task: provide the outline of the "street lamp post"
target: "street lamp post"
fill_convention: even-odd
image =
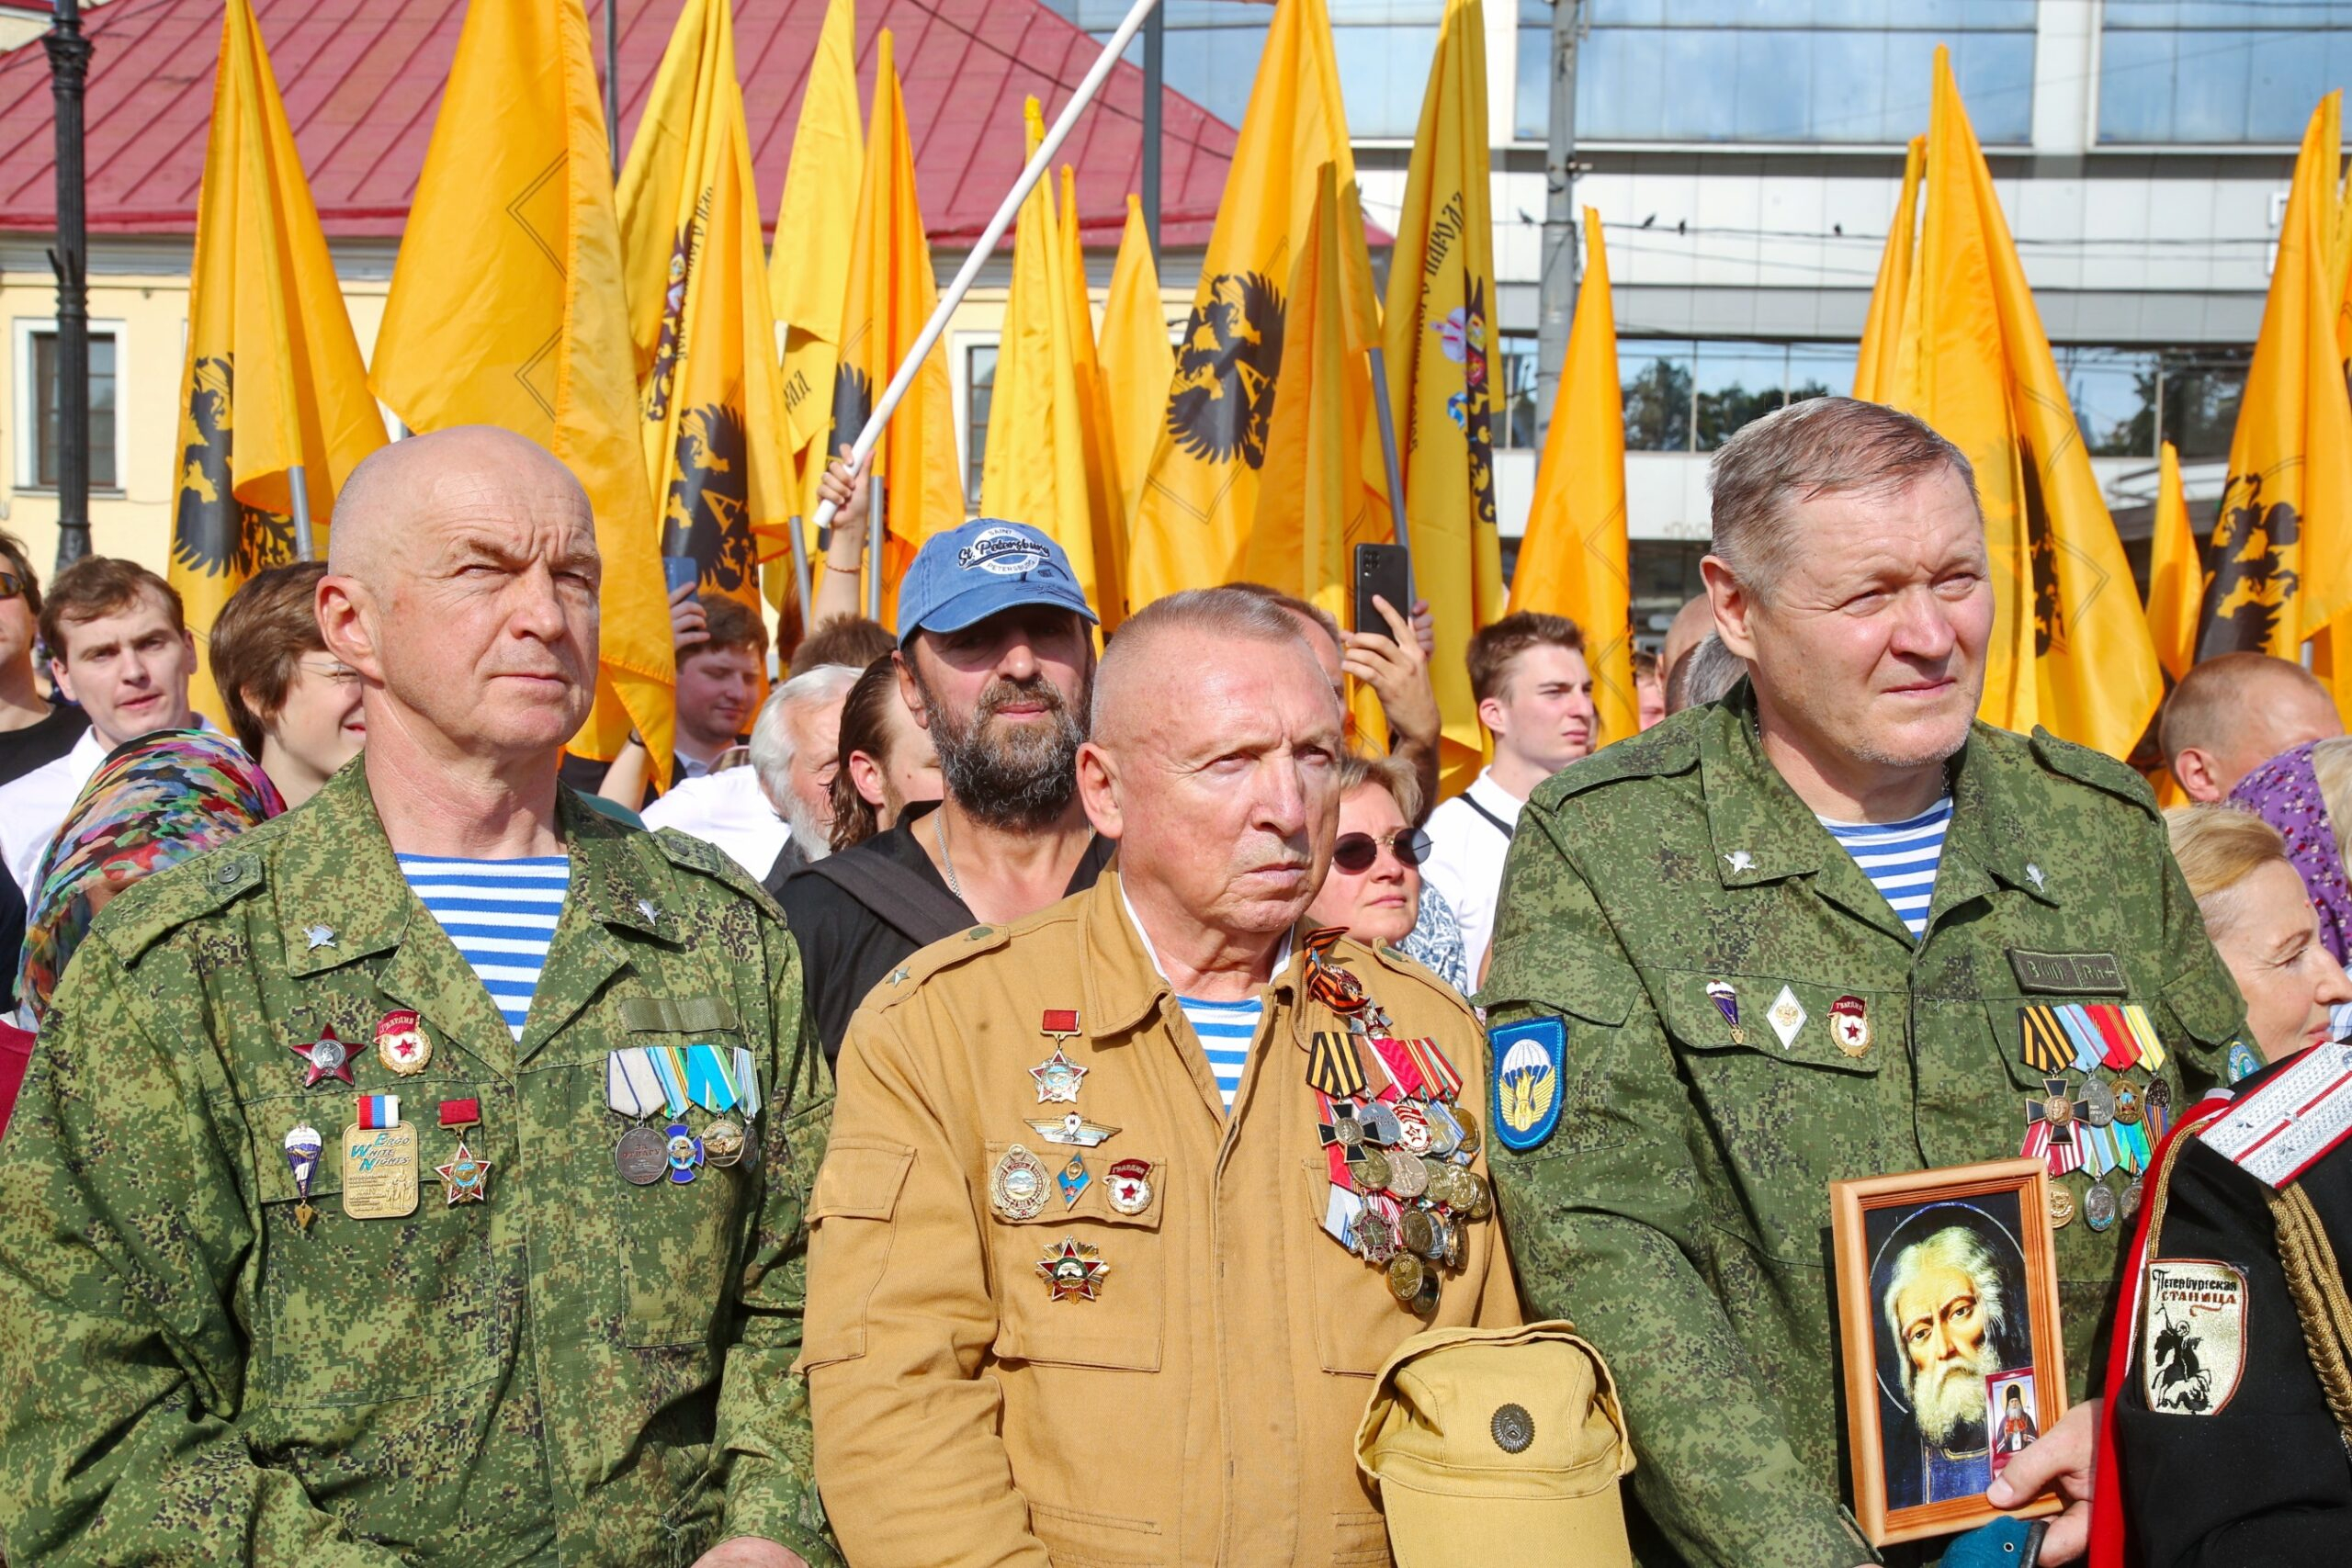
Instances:
[[[89,406],[83,101],[92,46],[81,31],[77,0],[55,0],[54,25],[43,40],[51,69],[56,138],[57,239],[50,256],[57,280],[58,517],[57,569],[61,570],[91,552],[89,514]]]

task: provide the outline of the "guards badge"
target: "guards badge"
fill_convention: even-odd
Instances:
[[[1553,1133],[1560,1114],[1566,1035],[1564,1020],[1549,1015],[1510,1024],[1493,1030],[1493,1121],[1496,1136],[1509,1150],[1524,1151],[1543,1144]]]

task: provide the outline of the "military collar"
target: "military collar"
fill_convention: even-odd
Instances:
[[[1086,894],[1081,915],[1081,1030],[1098,1045],[1132,1030],[1164,1001],[1175,1001],[1173,987],[1161,973],[1137,921],[1130,914],[1118,872],[1107,869]],[[1287,1002],[1295,989],[1296,962],[1284,962],[1277,967],[1269,986],[1269,995]],[[1293,959],[1303,948],[1304,926],[1291,931],[1287,950]]]
[[[277,915],[289,972],[300,977],[399,947],[424,906],[409,890],[368,785],[363,753],[338,772],[304,807],[290,816],[272,861]],[[559,790],[559,824],[572,865],[567,903],[586,919],[661,938],[675,936],[671,880],[650,840],[639,845],[619,824],[581,803],[568,789]]]
[[[1763,754],[1756,728],[1753,692],[1744,683],[1711,713],[1700,734],[1701,777],[1717,877],[1727,889],[1813,874],[1820,892],[1871,921],[1910,940],[1876,889]],[[1939,871],[1930,919],[1973,897],[1989,895],[1996,885],[2022,891],[2041,904],[2057,907],[2064,891],[2057,877],[2035,857],[2036,821],[2021,806],[2018,762],[2004,752],[1999,734],[1979,721],[1950,770],[1953,809]]]

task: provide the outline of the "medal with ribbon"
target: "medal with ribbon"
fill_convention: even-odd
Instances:
[[[609,1109],[631,1122],[615,1146],[615,1162],[619,1174],[632,1185],[645,1186],[660,1181],[668,1169],[667,1141],[646,1124],[650,1116],[665,1107],[665,1096],[648,1047],[630,1047],[607,1052],[606,1097]]]

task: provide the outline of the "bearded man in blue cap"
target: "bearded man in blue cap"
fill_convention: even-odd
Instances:
[[[802,870],[786,883],[781,898],[802,954],[808,1011],[830,1060],[837,1054],[854,1011],[870,990],[921,947],[978,923],[1007,924],[1093,885],[1114,846],[1095,834],[1077,796],[1075,759],[1085,739],[1095,658],[1091,628],[1097,622],[1060,547],[1038,528],[984,517],[926,541],[899,585],[897,663],[900,694],[915,721],[930,733],[940,759],[945,796],[937,806],[912,806],[891,830]]]

